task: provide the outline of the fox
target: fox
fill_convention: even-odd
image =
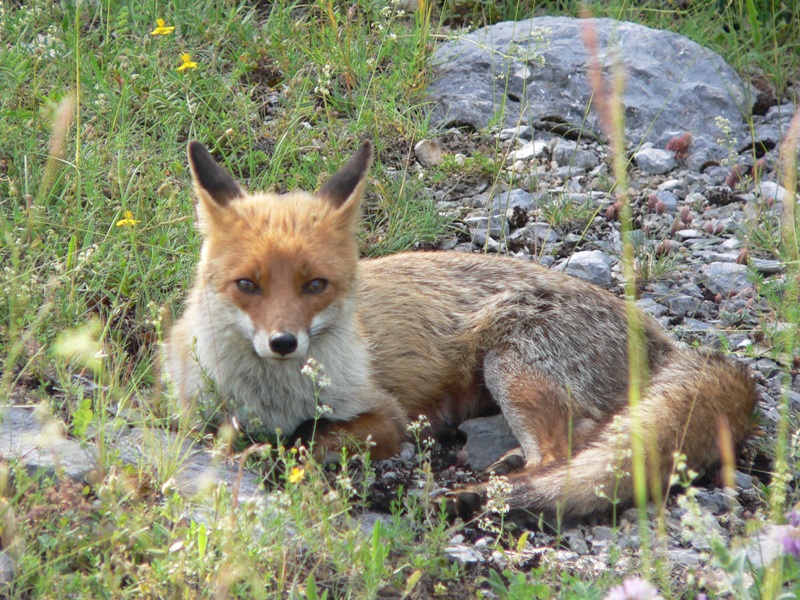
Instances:
[[[248,193],[199,141],[188,144],[188,156],[196,197],[197,221],[202,238],[199,262],[185,308],[170,330],[165,344],[166,374],[186,406],[209,406],[247,431],[290,434],[305,440],[313,432],[315,457],[334,456],[355,444],[367,446],[373,459],[387,459],[398,453],[408,435],[407,424],[423,416],[432,435],[444,435],[469,418],[501,411],[521,446],[489,468],[508,477],[510,509],[577,520],[634,502],[631,450],[634,434],[642,437],[648,476],[668,488],[678,452],[697,473],[715,466],[747,437],[758,395],[747,368],[709,349],[690,349],[674,341],[651,316],[596,285],[516,257],[445,251],[417,251],[361,260],[357,238],[362,201],[373,156],[373,144],[367,140],[316,192]],[[486,480],[448,492],[448,510],[467,519],[488,500]],[[642,389],[635,414],[630,403],[629,332],[632,313],[641,335],[639,353],[648,374],[635,382]],[[325,377],[309,377],[305,367],[313,358]]]

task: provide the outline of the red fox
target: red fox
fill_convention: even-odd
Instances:
[[[424,414],[435,434],[494,407],[501,409],[519,442],[524,459],[499,461],[497,470],[508,472],[511,490],[508,502],[512,508],[577,518],[611,508],[610,496],[625,505],[633,500],[630,449],[632,431],[628,403],[628,331],[625,302],[596,286],[516,258],[445,252],[416,252],[359,261],[356,238],[361,200],[372,158],[372,144],[365,141],[347,163],[315,193],[248,194],[199,142],[190,142],[188,151],[198,202],[198,223],[204,237],[197,273],[185,311],[170,332],[166,349],[167,372],[180,396],[236,417],[245,430],[288,433],[304,429],[322,404],[332,411],[315,424],[315,448],[334,453],[353,439],[371,443],[371,457],[382,460],[398,452],[409,422]],[[745,369],[712,352],[679,348],[647,314],[641,318],[649,377],[639,405],[648,466],[667,485],[677,451],[686,456],[688,466],[697,471],[720,461],[718,423],[724,423],[735,445],[744,442],[758,395]],[[483,483],[453,493],[456,509],[469,513],[486,497]],[[300,371],[311,357],[323,367],[326,381],[314,383]]]

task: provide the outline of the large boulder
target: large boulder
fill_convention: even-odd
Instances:
[[[433,102],[432,123],[441,127],[468,125],[480,130],[493,123],[507,128],[529,123],[539,129],[551,127],[560,134],[567,130],[601,133],[597,112],[589,107],[592,91],[587,75],[587,54],[582,39],[583,20],[565,17],[539,17],[519,22],[505,22],[480,29],[440,46],[434,54],[435,79],[429,89],[429,98]],[[750,112],[754,95],[751,89],[720,56],[676,33],[609,19],[592,19],[607,87],[611,88],[612,70],[618,56],[626,77],[624,99],[627,139],[635,145],[648,140],[663,148],[671,136],[687,131],[695,138],[689,153],[703,152],[703,160],[722,158],[728,150],[716,143],[722,135],[714,120],[722,116],[731,123],[731,136],[742,142],[747,136],[744,119]]]

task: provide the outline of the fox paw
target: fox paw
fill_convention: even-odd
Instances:
[[[507,452],[491,465],[482,471],[478,477],[480,481],[488,481],[492,474],[499,475],[506,475],[512,472],[521,470],[526,464],[526,460],[521,448],[516,448]]]

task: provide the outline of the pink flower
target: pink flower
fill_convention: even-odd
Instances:
[[[644,579],[638,577],[634,577],[625,580],[621,585],[611,588],[605,598],[605,600],[664,600],[659,594],[657,589]]]

